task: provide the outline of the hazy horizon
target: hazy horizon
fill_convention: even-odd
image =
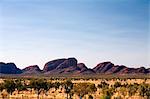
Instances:
[[[122,64],[129,67],[139,67],[143,66],[147,68],[150,66],[150,55],[149,14],[149,0],[96,0],[35,0],[1,0],[0,3],[0,62],[14,62],[19,68],[23,68],[30,65],[39,65],[42,70],[45,63],[51,60],[62,58],[74,57],[78,59],[79,62],[85,63],[87,67],[92,68],[101,62],[110,61],[115,64],[121,65]]]

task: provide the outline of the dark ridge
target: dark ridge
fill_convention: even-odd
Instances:
[[[150,68],[147,69],[143,67],[137,68],[129,68],[123,65],[115,65],[112,63],[108,61],[109,62],[103,62],[98,64],[97,66],[92,69],[87,68],[85,64],[83,63],[78,63],[77,59],[75,58],[63,58],[61,59],[57,59],[47,62],[44,66],[43,70],[39,70],[41,69],[36,65],[29,66],[21,70],[22,69],[17,68],[17,66],[13,63],[8,63],[0,62],[0,74],[37,74],[48,75],[67,75],[93,75],[110,74],[150,74]]]

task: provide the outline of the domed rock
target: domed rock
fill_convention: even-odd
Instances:
[[[92,69],[97,73],[104,73],[110,69],[114,66],[114,64],[110,62],[102,62],[104,63],[100,63],[95,67]]]
[[[74,58],[69,58],[67,59],[56,67],[56,69],[62,69],[67,68],[73,66],[77,67],[77,60]]]
[[[6,63],[0,62],[0,73],[5,74],[19,74],[23,72],[18,68],[16,66],[14,63]]]
[[[39,69],[38,65],[31,65],[33,66],[29,66],[23,69],[22,70],[23,73],[26,74],[37,74],[41,72],[40,67]]]
[[[67,59],[55,59],[57,60],[53,60],[46,63],[43,69],[44,72],[46,72],[56,69],[56,67],[65,61]]]

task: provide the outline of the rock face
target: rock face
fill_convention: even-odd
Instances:
[[[148,69],[143,68],[145,67],[141,67],[136,69],[136,73],[145,73],[143,74],[148,73],[149,73]]]
[[[115,65],[110,62],[102,62],[104,63],[100,63],[95,67],[92,69],[97,73],[105,73],[113,67],[115,67],[113,66]]]
[[[95,67],[92,69],[87,68],[85,64],[83,63],[78,63],[77,59],[73,58],[61,58],[63,59],[58,59],[47,62],[44,67],[43,70],[39,70],[41,69],[36,65],[29,66],[21,70],[19,68],[18,69],[14,63],[6,63],[0,62],[0,74],[35,74],[58,75],[67,75],[65,74],[74,75],[93,75],[110,74],[150,74],[150,68],[147,69],[143,67],[137,68],[129,68],[123,65],[115,65],[112,63],[108,61],[109,62],[104,62],[100,63]]]
[[[0,62],[0,73],[5,74],[19,74],[23,72],[18,68],[16,66],[14,63],[6,63]]]
[[[56,67],[65,61],[67,59],[56,59],[58,60],[53,60],[45,64],[44,68],[43,69],[44,72],[46,72],[56,69]]]
[[[23,73],[26,74],[36,74],[41,73],[41,71],[39,67],[37,66],[39,65],[31,65],[33,66],[29,66],[23,69],[22,70]]]
[[[77,65],[77,66],[80,70],[82,72],[89,70],[88,69],[85,65],[84,63],[80,63],[78,64]]]
[[[150,73],[147,68],[146,70],[144,67],[136,68],[129,68],[127,67],[123,69],[118,73],[123,74],[146,74]]]
[[[59,59],[51,61],[45,64],[43,71],[44,73],[49,74],[82,74],[80,73],[84,74],[85,73],[90,73],[88,74],[95,72],[89,69],[82,63],[78,64],[77,59],[73,58],[69,58],[67,59]]]
[[[67,59],[61,59],[53,60],[45,64],[45,65],[43,69],[44,72],[47,72],[53,70],[60,70],[74,66],[75,68],[77,65],[77,60],[74,58],[69,58]]]
[[[47,73],[61,73],[74,72],[76,69],[77,71],[77,60],[74,58],[67,58],[69,59],[62,58],[64,59],[60,59],[49,61],[51,62],[46,63],[43,69],[43,72],[45,73],[49,72]]]
[[[129,68],[123,65],[114,65],[113,63],[109,62],[104,62],[97,65],[97,66],[92,69],[98,74],[146,74],[150,73],[149,70],[144,68],[145,67],[135,68]]]
[[[106,72],[111,73],[115,73],[113,74],[118,73],[122,70],[126,68],[125,66],[121,65],[122,66],[117,65],[115,66],[114,66]]]
[[[81,74],[95,74],[95,72],[91,69],[87,68],[84,63],[80,63],[78,64],[77,65],[78,69],[79,68]]]
[[[61,69],[59,70],[71,67],[77,67],[77,60],[74,58],[69,58],[67,59],[56,67],[57,70]]]

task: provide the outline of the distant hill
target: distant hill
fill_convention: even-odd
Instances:
[[[95,72],[93,71],[92,71],[85,66],[85,64],[81,63],[78,64],[77,59],[73,58],[70,58],[66,59],[59,59],[51,61],[45,64],[43,71],[45,74],[87,74],[85,73],[91,74]]]
[[[51,75],[91,75],[108,74],[150,74],[150,68],[147,69],[143,67],[137,68],[130,68],[123,65],[114,65],[113,63],[109,62],[104,62],[100,63],[97,65],[92,69],[86,67],[84,63],[78,63],[77,59],[75,58],[64,58],[60,59],[57,59],[47,62],[44,66],[43,70],[39,70],[41,69],[36,65],[29,66],[21,70],[22,69],[17,68],[17,66],[13,63],[6,63],[0,62],[0,73],[3,74],[19,74],[23,75],[30,74],[34,74]]]
[[[0,62],[0,73],[5,74],[18,74],[22,73],[22,70],[16,67],[17,66],[13,63],[8,63]]]
[[[29,66],[23,69],[22,68],[22,73],[25,74],[37,74],[41,73],[41,71],[39,67],[37,66],[39,65],[31,65],[33,66]]]
[[[130,68],[123,65],[114,65],[113,63],[109,62],[102,62],[104,63],[100,63],[95,67],[92,69],[98,74],[146,74],[150,73],[149,70],[150,69],[143,68],[145,67],[135,68]]]

